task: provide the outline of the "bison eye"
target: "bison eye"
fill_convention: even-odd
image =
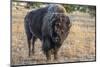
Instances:
[[[57,24],[55,25],[58,27],[61,25]]]
[[[58,28],[59,27],[61,26],[61,23],[59,22],[55,24]]]

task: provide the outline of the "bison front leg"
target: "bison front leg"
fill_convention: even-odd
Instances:
[[[54,59],[57,60],[58,58],[58,53],[60,46],[55,46],[54,51]],[[56,45],[57,45],[57,44],[56,43]]]
[[[50,47],[51,44],[49,38],[43,38],[43,44],[42,48],[45,55],[46,55],[47,61],[51,59],[51,51],[50,53],[51,45]]]
[[[51,60],[51,52],[49,51],[48,50],[45,54],[48,62],[49,61]]]
[[[58,59],[57,52],[58,54],[58,49],[56,49],[58,48],[54,49],[54,59],[57,60]]]

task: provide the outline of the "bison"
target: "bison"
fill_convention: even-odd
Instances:
[[[55,61],[57,58],[57,53],[63,42],[68,35],[68,34],[70,30],[71,25],[69,17],[68,17],[65,9],[62,5],[56,4],[51,4],[45,7],[40,8],[35,10],[30,11],[25,17],[24,20],[24,24],[27,37],[28,46],[29,50],[29,57],[32,52],[34,55],[34,43],[38,37],[41,40],[42,44],[42,48],[43,52],[46,56],[47,60],[50,60],[51,58],[51,54],[55,55],[54,56]]]

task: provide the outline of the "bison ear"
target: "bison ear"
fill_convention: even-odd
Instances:
[[[72,26],[72,22],[71,24],[70,20],[68,16],[66,16],[66,24],[69,28],[70,27]]]

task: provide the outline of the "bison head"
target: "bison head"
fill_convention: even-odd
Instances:
[[[52,40],[56,43],[62,43],[64,41],[68,34],[71,26],[71,24],[68,16],[65,15],[67,14],[60,13],[62,14],[58,13],[57,14],[55,13],[53,18],[51,27],[52,29]]]
[[[64,7],[60,5],[51,5],[53,6],[49,6],[49,7],[46,14],[45,15],[43,21],[44,21],[43,25],[43,29],[47,30],[46,31],[44,34],[49,33],[49,34],[51,38],[54,43],[62,43],[67,36],[69,32],[69,30],[71,26],[71,24],[68,16],[67,15],[66,11]]]

